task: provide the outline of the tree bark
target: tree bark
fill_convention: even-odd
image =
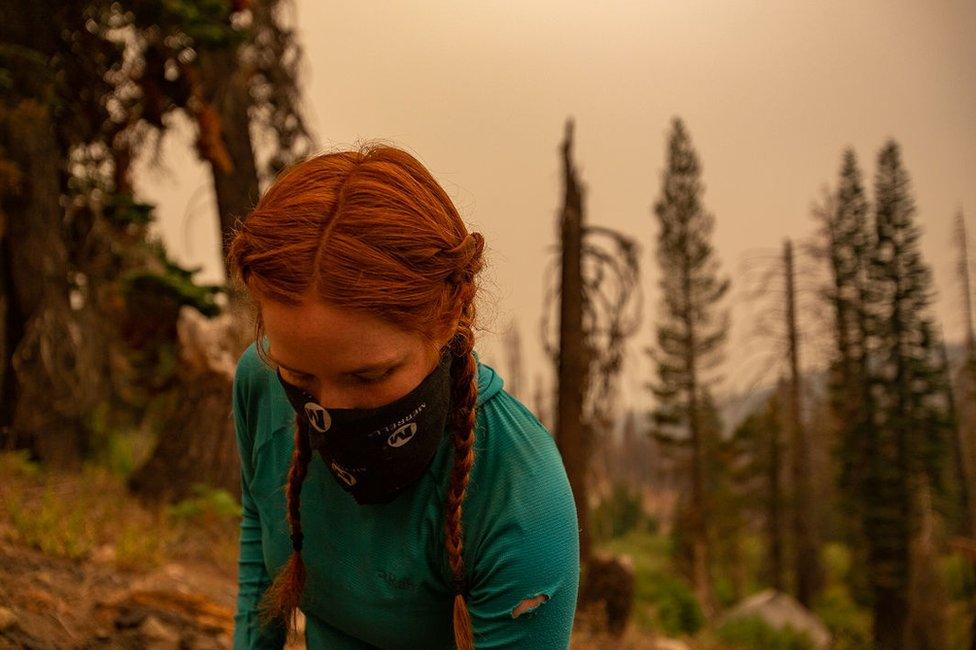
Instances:
[[[55,78],[46,64],[59,48],[58,3],[40,1],[22,6],[0,9],[0,23],[8,50],[15,91],[0,101],[0,149],[8,161],[6,172],[15,182],[0,199],[0,270],[3,356],[0,371],[0,448],[29,448],[36,459],[58,466],[76,466],[88,447],[82,417],[73,395],[74,345],[80,344],[78,328],[74,327],[68,292],[67,253],[63,239],[61,195],[64,153],[56,135],[52,112]]]
[[[222,236],[222,259],[226,260],[229,244],[229,237],[236,220],[244,218],[259,198],[259,184],[250,130],[249,108],[251,103],[248,81],[249,71],[239,65],[237,49],[226,48],[221,50],[204,52],[200,60],[202,91],[207,103],[216,110],[219,124],[213,125],[200,120],[201,137],[205,137],[204,130],[215,127],[220,132],[209,136],[219,138],[222,148],[220,155],[206,149],[200,150],[211,167]]]

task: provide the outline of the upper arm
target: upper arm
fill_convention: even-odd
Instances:
[[[262,530],[258,511],[251,493],[250,484],[253,473],[251,453],[255,436],[251,423],[258,421],[253,417],[247,417],[248,409],[251,404],[248,377],[252,360],[247,357],[254,349],[248,349],[238,362],[232,389],[232,407],[237,445],[241,463],[242,513],[240,533],[238,569],[238,591],[234,621],[233,646],[234,650],[265,648],[278,650],[284,646],[286,631],[283,626],[272,628],[261,628],[258,618],[257,605],[270,583],[264,560],[262,541]]]
[[[485,518],[491,522],[484,530],[473,573],[468,605],[476,648],[510,648],[563,649],[569,646],[577,599],[580,573],[578,519],[572,492],[555,444],[545,432],[546,439],[539,438],[535,445],[531,471],[515,477],[512,484],[501,479],[493,485],[487,507],[493,511]],[[515,467],[512,474],[520,474],[521,467]]]

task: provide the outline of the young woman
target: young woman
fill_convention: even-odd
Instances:
[[[393,146],[365,145],[358,150],[318,155],[282,173],[235,231],[227,264],[255,307],[255,340],[238,360],[233,391],[233,411],[242,470],[242,518],[234,648],[281,648],[300,608],[305,617],[305,636],[308,648],[567,648],[575,612],[579,577],[578,519],[572,494],[554,439],[526,407],[505,391],[499,374],[479,361],[474,349],[476,279],[483,265],[483,237],[468,230],[445,192],[415,157]]]

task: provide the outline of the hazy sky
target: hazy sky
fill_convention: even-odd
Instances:
[[[703,164],[704,204],[716,217],[715,246],[735,286],[744,260],[779,250],[784,237],[806,238],[816,230],[809,209],[824,182],[835,183],[843,147],[854,146],[870,189],[877,151],[889,136],[898,140],[915,190],[925,258],[935,273],[938,311],[950,342],[961,335],[951,227],[956,208],[962,206],[972,235],[976,228],[976,3],[970,2],[575,2],[468,3],[464,2],[366,3],[299,1],[295,15],[306,56],[305,79],[309,121],[323,149],[348,147],[363,139],[380,138],[409,150],[423,162],[451,195],[470,228],[483,232],[488,243],[490,293],[481,311],[496,334],[485,333],[477,348],[505,374],[499,334],[517,317],[531,374],[546,372],[538,339],[543,269],[550,253],[561,188],[558,148],[567,116],[576,119],[576,160],[587,191],[588,221],[614,227],[637,238],[644,250],[645,327],[634,339],[623,389],[627,403],[649,405],[640,387],[650,369],[640,350],[650,342],[657,297],[652,206],[658,194],[670,118],[682,116]],[[158,203],[161,231],[178,260],[205,266],[204,279],[222,278],[209,172],[190,153],[192,130],[168,136],[164,151],[168,172],[143,172],[137,186],[145,197]],[[745,355],[746,309],[735,309],[726,374],[729,389],[755,371]]]

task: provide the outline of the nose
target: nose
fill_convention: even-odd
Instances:
[[[334,409],[352,409],[363,408],[360,397],[337,388],[321,387],[313,394],[318,403],[327,410]]]

